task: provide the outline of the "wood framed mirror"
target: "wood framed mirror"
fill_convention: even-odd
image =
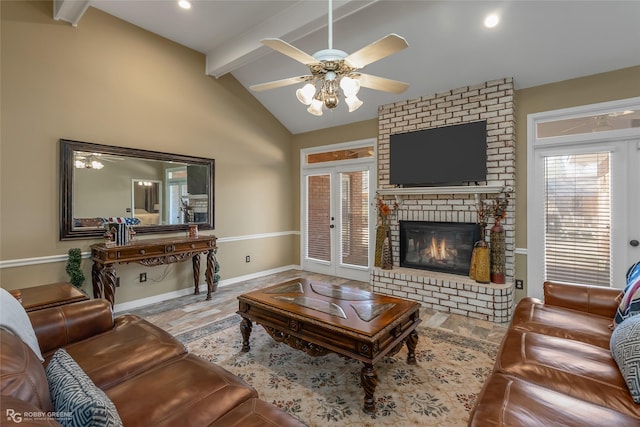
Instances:
[[[215,160],[206,158],[97,144],[93,143],[60,139],[60,240],[102,238],[104,233],[103,223],[118,221],[130,224],[137,234],[154,233],[166,233],[188,230],[189,225],[197,224],[203,230],[214,228],[214,182]]]

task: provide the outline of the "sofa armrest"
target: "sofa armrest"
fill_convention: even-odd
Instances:
[[[544,283],[544,303],[547,304],[607,317],[613,318],[619,303],[617,297],[621,292],[619,289],[607,288],[595,286],[562,284],[548,281]]]
[[[105,299],[95,299],[34,311],[28,313],[39,343],[42,352],[44,356],[63,346],[83,340],[114,328],[114,319],[111,305]]]

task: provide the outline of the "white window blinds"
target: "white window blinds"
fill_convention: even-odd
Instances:
[[[544,253],[545,257],[545,280],[611,287],[611,210],[610,153],[606,152],[581,154],[561,155],[545,157],[544,193],[545,231]]]

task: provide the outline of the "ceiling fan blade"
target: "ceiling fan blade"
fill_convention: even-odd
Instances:
[[[353,76],[359,80],[361,86],[376,90],[399,94],[405,91],[409,87],[408,83],[398,81],[366,74],[359,73]]]
[[[292,45],[282,40],[273,38],[269,38],[265,39],[261,39],[261,43],[303,64],[308,65],[312,65],[320,63],[317,59]]]
[[[362,68],[369,64],[379,60],[408,47],[406,39],[396,34],[390,34],[374,42],[347,56],[344,60],[350,65],[358,69]]]
[[[314,79],[312,75],[303,75],[305,76],[300,76],[283,79],[259,84],[251,85],[250,89],[254,91],[261,91],[273,89],[286,86],[304,82]]]

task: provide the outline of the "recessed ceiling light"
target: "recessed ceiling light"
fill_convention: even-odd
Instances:
[[[489,28],[493,28],[498,25],[499,21],[500,20],[498,15],[494,14],[490,14],[485,18],[484,23],[485,27]]]
[[[188,0],[179,0],[178,3],[178,4],[181,8],[186,9],[186,10],[191,9],[191,2]]]

